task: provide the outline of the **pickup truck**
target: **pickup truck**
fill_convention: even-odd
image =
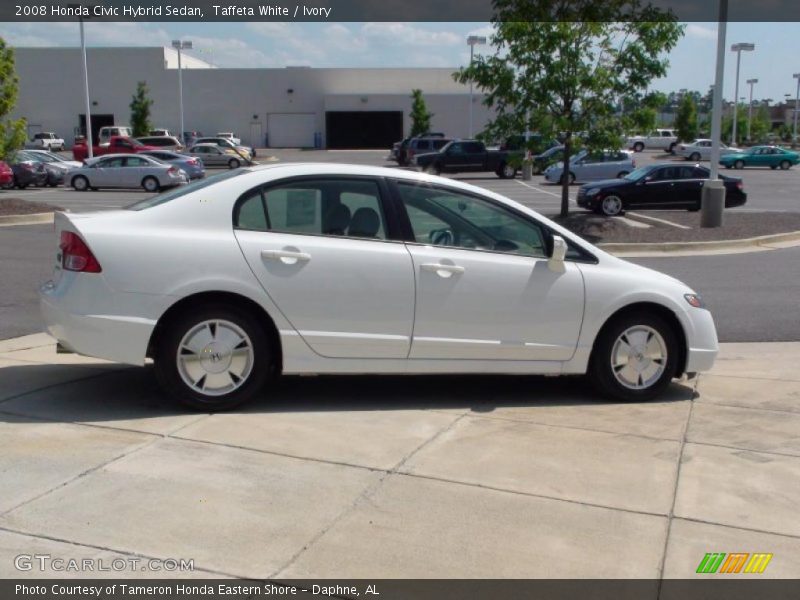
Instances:
[[[65,147],[65,140],[52,132],[40,132],[35,134],[26,147],[33,149],[39,149],[49,151],[62,151]]]
[[[510,161],[511,157],[522,153],[517,153],[495,150],[488,150],[483,142],[472,140],[456,140],[447,144],[438,152],[415,155],[411,160],[411,164],[421,170],[435,174],[448,173],[492,171],[497,174],[499,178],[509,179],[514,177],[518,169]]]
[[[119,136],[112,136],[109,142],[93,146],[93,156],[118,153],[123,154],[135,154],[141,152],[157,150],[156,147],[143,144],[134,138]],[[88,149],[85,141],[74,145],[72,151],[74,160],[79,161],[84,161],[88,156]]]
[[[658,129],[645,136],[636,136],[628,137],[626,141],[628,149],[632,149],[636,152],[642,152],[645,148],[663,150],[672,153],[678,142],[677,136],[674,130],[668,129]]]

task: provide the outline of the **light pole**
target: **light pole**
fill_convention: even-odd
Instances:
[[[752,120],[753,98],[753,94],[754,84],[758,83],[759,80],[756,78],[752,78],[754,79],[749,79],[745,82],[750,85],[749,103],[748,116],[748,120],[747,137],[748,143],[751,139],[751,124]]]
[[[93,139],[91,125],[91,105],[89,92],[87,59],[84,28],[84,17],[79,15],[79,22],[82,62],[82,68],[85,106],[85,126],[87,150],[87,158],[93,158]],[[67,8],[77,9],[81,8],[79,4],[68,4]],[[90,5],[89,9],[93,8]]]
[[[180,124],[179,139],[185,143],[184,134],[184,120],[183,97],[182,73],[181,50],[192,50],[192,42],[188,40],[172,40],[172,47],[176,49],[178,54],[178,78],[179,100],[179,114]]]
[[[793,148],[797,143],[797,136],[798,114],[798,102],[800,102],[800,73],[796,73],[792,76],[798,81],[797,86],[794,109],[793,130]]]
[[[738,43],[731,46],[731,51],[737,53],[737,61],[735,87],[733,120],[732,139],[732,145],[736,146],[737,138],[738,101],[739,79],[741,56],[742,51],[755,51],[755,45],[751,43]]]
[[[712,144],[710,160],[710,179],[703,187],[701,198],[701,227],[718,227],[722,225],[725,196],[725,188],[723,183],[719,178],[719,168],[722,112],[722,97],[727,26],[727,18],[728,0],[719,0],[719,15],[717,41],[715,82],[713,88],[713,93],[711,123],[711,134]]]
[[[470,47],[470,66],[472,66],[474,54],[474,45],[484,45],[487,41],[487,37],[471,35],[467,39],[467,43]],[[473,82],[470,78],[469,116],[469,123],[468,138],[473,138]]]

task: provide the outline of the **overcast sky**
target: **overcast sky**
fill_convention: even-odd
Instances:
[[[490,29],[487,23],[191,23],[90,23],[86,25],[87,44],[94,46],[166,45],[174,38],[192,39],[195,47],[194,55],[222,67],[281,67],[289,65],[304,65],[315,67],[457,67],[469,61],[469,50],[464,38],[471,34],[488,34]],[[752,42],[756,44],[756,52],[743,53],[741,75],[740,97],[749,94],[743,82],[750,78],[759,78],[753,97],[782,101],[786,93],[795,94],[796,82],[791,76],[800,69],[797,53],[800,37],[800,23],[729,23],[727,46],[735,42]],[[654,84],[655,89],[670,91],[685,88],[706,92],[713,81],[717,25],[713,23],[688,23],[686,34],[669,58],[671,65],[668,76]],[[77,23],[0,23],[0,35],[14,46],[76,46],[79,42]],[[735,54],[727,52],[725,97],[732,100],[734,90]]]

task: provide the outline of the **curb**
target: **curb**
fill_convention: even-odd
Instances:
[[[641,253],[670,255],[668,254],[705,253],[723,253],[727,251],[736,252],[766,250],[772,250],[772,245],[780,244],[784,247],[800,246],[800,231],[794,231],[785,233],[732,240],[723,240],[688,242],[640,243],[601,243],[596,245],[601,249],[612,254],[619,254],[629,256]]]
[[[37,213],[17,215],[10,215],[0,216],[0,226],[22,225],[41,224],[50,223],[54,222],[54,212],[48,212],[46,213]]]

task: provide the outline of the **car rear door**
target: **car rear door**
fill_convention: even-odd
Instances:
[[[412,256],[416,281],[416,304],[411,359],[452,359],[565,361],[574,355],[584,310],[584,291],[582,275],[576,263],[566,262],[563,269],[551,269],[546,258],[545,230],[534,221],[486,198],[439,186],[426,186],[398,181],[394,185],[410,224],[415,241],[406,244]]]
[[[235,233],[248,264],[268,295],[306,343],[320,356],[335,358],[407,358],[413,325],[414,297],[414,276],[411,258],[402,240],[395,241],[390,234],[396,227],[387,204],[385,182],[374,178],[328,176],[323,178],[296,178],[252,190],[238,200],[234,216]]]

